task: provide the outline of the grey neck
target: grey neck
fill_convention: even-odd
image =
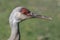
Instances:
[[[7,40],[20,40],[20,35],[19,26],[19,22],[15,22],[17,23],[10,24],[11,28],[11,35],[9,39]]]

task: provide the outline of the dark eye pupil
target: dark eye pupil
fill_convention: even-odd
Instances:
[[[29,9],[28,12],[29,13],[30,13]]]

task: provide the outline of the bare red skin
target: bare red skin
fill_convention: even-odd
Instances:
[[[30,11],[27,9],[26,8],[22,8],[21,11],[22,13],[28,16],[31,16]]]

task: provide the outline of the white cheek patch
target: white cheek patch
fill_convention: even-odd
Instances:
[[[23,19],[27,18],[27,16],[23,14],[20,14],[20,18]]]
[[[24,19],[29,18],[29,17],[19,12],[18,11],[16,17],[19,19]]]

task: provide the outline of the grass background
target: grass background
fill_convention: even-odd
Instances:
[[[52,21],[40,19],[34,18],[26,20],[21,23],[20,24],[21,40],[38,40],[38,36],[39,38],[42,34],[44,36],[49,34],[49,39],[47,40],[60,40],[60,0],[0,0],[0,40],[7,40],[9,38],[10,34],[10,28],[8,20],[10,14],[13,9],[18,6],[23,6],[27,8],[33,12],[39,14],[49,16],[50,16],[54,19]]]

